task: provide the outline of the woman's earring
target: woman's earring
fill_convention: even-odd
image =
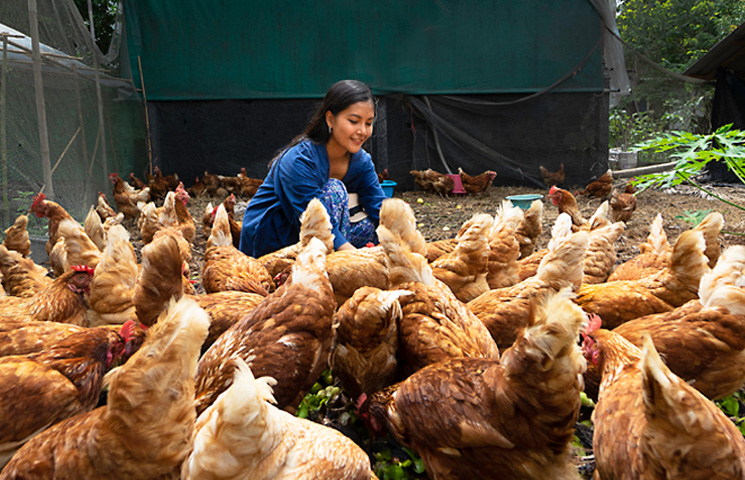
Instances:
[[[328,126],[328,131],[330,136],[333,132],[333,130],[331,126]]]

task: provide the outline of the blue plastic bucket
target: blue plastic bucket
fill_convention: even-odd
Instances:
[[[386,197],[391,198],[393,197],[394,189],[394,187],[398,184],[394,181],[389,180],[385,180],[380,183],[381,187],[383,190]]]

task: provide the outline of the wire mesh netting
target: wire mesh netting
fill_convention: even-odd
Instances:
[[[27,211],[33,194],[43,191],[47,197],[61,204],[77,220],[82,221],[90,205],[94,204],[98,191],[111,193],[110,172],[142,174],[147,163],[144,107],[131,81],[119,78],[119,54],[120,38],[116,29],[108,53],[104,55],[94,43],[83,19],[72,0],[3,0],[0,4],[0,202],[0,225],[8,226],[18,215]],[[46,219],[29,218],[29,230],[32,235],[44,235]],[[35,60],[33,52],[34,16],[38,27],[39,57]]]

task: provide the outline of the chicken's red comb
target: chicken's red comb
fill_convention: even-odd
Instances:
[[[596,314],[588,313],[590,314],[586,314],[587,320],[587,324],[583,325],[582,332],[583,335],[586,335],[595,331],[602,327],[602,320],[600,316]]]
[[[42,202],[46,199],[45,193],[41,192],[33,196],[33,202],[30,208],[33,209]]]
[[[555,194],[558,189],[555,185],[552,185],[550,188],[549,192],[549,196],[551,196]]]
[[[214,222],[216,215],[216,213],[220,205],[214,207],[212,212],[211,219]]]
[[[83,272],[88,273],[93,276],[95,269],[90,267],[86,265],[74,265],[70,267],[72,268],[71,269],[77,272]]]
[[[130,319],[122,325],[121,330],[120,328],[119,334],[125,341],[129,340],[132,336],[134,332],[135,328],[140,327],[138,328],[146,329],[147,327],[134,320]]]

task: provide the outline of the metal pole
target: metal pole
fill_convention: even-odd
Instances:
[[[98,108],[99,124],[102,146],[102,157],[104,178],[103,181],[105,185],[108,180],[108,169],[106,147],[106,132],[103,107],[103,102],[99,74],[99,65],[95,50],[96,41],[92,5],[92,0],[88,0],[88,6],[89,20],[91,35],[93,56],[95,72],[96,90],[98,102]]]
[[[28,0],[30,30],[32,42],[33,73],[36,97],[36,105],[40,143],[40,151],[43,173],[44,185],[47,197],[54,200],[54,190],[52,178],[46,116],[45,101],[44,96],[42,74],[42,63],[39,44],[37,5],[36,0]]]

